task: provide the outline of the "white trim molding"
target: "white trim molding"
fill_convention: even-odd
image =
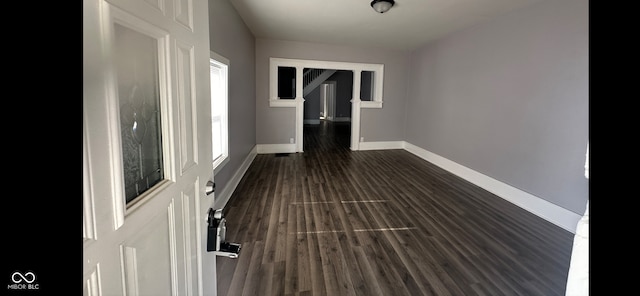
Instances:
[[[383,101],[361,101],[361,108],[382,108]]]
[[[575,226],[582,216],[551,203],[541,198],[528,193],[454,162],[410,143],[405,142],[405,150],[450,172],[492,193],[534,214],[562,228],[575,234]]]
[[[245,159],[241,165],[234,174],[227,185],[223,189],[219,194],[217,192],[215,195],[213,206],[214,209],[223,209],[226,205],[243,177],[255,158],[258,150],[257,146],[254,146]]]
[[[265,154],[286,153],[296,153],[296,144],[257,144],[257,154]]]
[[[368,150],[379,150],[400,149],[404,149],[405,146],[404,141],[377,141],[375,142],[361,142],[359,143],[359,147],[361,151]]]
[[[296,113],[295,128],[296,132],[295,145],[295,152],[303,152],[303,135],[302,131],[304,123],[304,100],[303,92],[304,88],[303,83],[303,68],[331,69],[338,70],[348,70],[353,72],[353,83],[352,112],[351,116],[352,120],[352,135],[359,139],[358,135],[360,128],[360,108],[382,108],[383,96],[384,68],[384,64],[359,63],[295,59],[269,57],[269,107],[283,107],[296,108]],[[294,67],[296,70],[295,89],[296,89],[295,100],[285,99],[278,98],[278,67]],[[362,104],[360,100],[361,71],[369,71],[374,72],[372,91],[373,90],[372,100]],[[359,141],[351,141],[351,150],[359,150]]]
[[[269,72],[270,76],[269,83],[269,99],[271,107],[277,107],[273,104],[279,101],[290,101],[280,99],[277,92],[278,86],[278,67],[296,67],[296,77],[302,77],[304,67],[305,68],[331,69],[342,70],[348,70],[359,73],[363,71],[370,71],[375,73],[373,81],[373,99],[371,102],[377,102],[382,103],[383,99],[384,64],[348,62],[343,62],[316,60],[294,59],[269,57]],[[296,79],[296,97],[303,97],[303,84],[302,79]],[[360,87],[360,81],[354,81],[354,85]],[[286,106],[290,108],[295,106]],[[359,91],[358,96],[359,99]]]
[[[297,103],[295,99],[270,99],[269,102],[269,106],[272,107],[296,107],[297,105]]]

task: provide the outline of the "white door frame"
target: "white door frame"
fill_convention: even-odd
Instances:
[[[304,101],[303,94],[303,79],[302,79],[304,68],[330,69],[337,70],[346,70],[353,71],[353,83],[351,125],[351,145],[350,149],[354,151],[360,150],[360,121],[361,108],[382,108],[383,92],[384,64],[378,64],[341,62],[328,61],[276,58],[271,57],[269,68],[269,107],[282,107],[295,108],[295,120],[294,124],[295,136],[295,152],[303,152]],[[278,67],[296,67],[296,96],[294,100],[278,98]],[[361,101],[360,97],[361,77],[361,71],[370,71],[375,72],[374,78],[375,90],[373,95],[374,101]]]

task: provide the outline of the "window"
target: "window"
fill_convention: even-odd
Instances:
[[[362,70],[361,75],[360,100],[364,101],[374,101],[374,95],[375,87],[374,78],[375,72],[371,71],[363,71]]]
[[[278,67],[278,95],[279,99],[295,99],[296,95],[296,67]]]
[[[216,173],[227,163],[229,158],[228,139],[228,83],[229,61],[225,58],[211,51],[210,66],[211,94],[211,113],[212,135],[212,156],[214,171]]]
[[[116,61],[120,119],[120,125],[122,148],[125,200],[128,206],[139,200],[140,196],[165,179],[165,170],[163,156],[161,113],[158,67],[158,40],[123,26],[116,24],[114,28]]]
[[[372,64],[341,62],[291,59],[275,58],[271,57],[269,68],[269,107],[293,107],[298,108],[302,101],[296,101],[296,92],[298,87],[303,89],[302,93],[304,97],[304,86],[314,79],[309,80],[307,74],[311,74],[311,69],[324,69],[345,70],[352,71],[360,76],[360,92],[353,94],[354,97],[360,96],[360,108],[382,108],[383,98],[383,88],[384,64]]]

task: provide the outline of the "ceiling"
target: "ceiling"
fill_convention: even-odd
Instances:
[[[413,50],[437,38],[494,17],[498,15],[542,0],[397,0],[394,6],[388,12],[381,14],[374,11],[370,5],[371,0],[229,0],[236,9],[256,38],[335,44],[402,50]]]

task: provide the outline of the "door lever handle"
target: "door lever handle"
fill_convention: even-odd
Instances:
[[[238,258],[241,248],[241,244],[228,242],[226,240],[226,219],[224,218],[222,209],[214,210],[210,208],[208,213],[208,217],[207,221],[208,225],[207,236],[207,252],[213,252],[215,255],[228,257],[233,259]]]
[[[209,180],[208,182],[207,180],[205,191],[206,195],[210,195],[211,193],[215,192],[215,187],[216,187],[215,183]]]

